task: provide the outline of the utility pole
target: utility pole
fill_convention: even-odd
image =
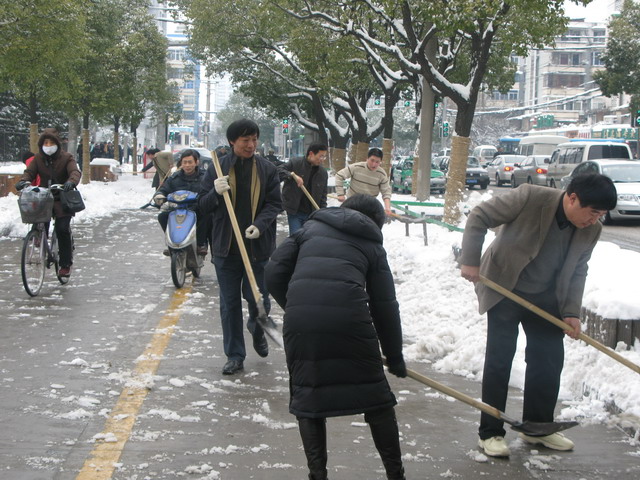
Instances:
[[[204,138],[204,148],[209,149],[209,145],[210,119],[210,114],[211,110],[210,106],[211,90],[211,82],[210,78],[207,78],[207,82],[206,115],[205,127]]]
[[[429,199],[430,195],[431,164],[432,152],[432,139],[434,122],[435,106],[435,96],[433,90],[424,77],[422,77],[422,94],[420,115],[421,113],[418,153],[418,165],[413,164],[417,171],[416,182],[418,187],[415,189],[417,201],[424,201]],[[437,47],[437,39],[433,38],[427,43],[427,57],[435,64],[436,51]]]

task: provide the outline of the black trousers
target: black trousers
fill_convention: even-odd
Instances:
[[[70,225],[72,216],[55,217],[54,227],[58,240],[59,263],[60,267],[69,267],[73,264],[72,254],[73,246],[71,236],[71,229]]]
[[[365,420],[369,425],[375,445],[383,462],[388,480],[405,480],[401,456],[401,452],[399,440],[399,432],[395,412],[393,407],[383,409],[365,413]],[[310,474],[309,480],[327,480],[327,451],[326,418],[308,418],[298,417],[299,428]]]
[[[524,391],[523,421],[552,422],[560,384],[560,379],[564,361],[563,330],[508,299],[504,299],[488,311],[488,329],[482,387],[482,401],[504,412],[506,407],[509,381],[513,358],[516,350],[519,324],[521,324],[526,335],[526,346],[525,355],[526,367]],[[560,316],[554,292],[548,291],[540,294],[526,294],[515,292],[537,306],[556,316]],[[506,432],[502,421],[482,412],[479,433],[480,438],[485,439],[495,436],[504,436]]]

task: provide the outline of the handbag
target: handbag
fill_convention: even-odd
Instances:
[[[69,191],[60,191],[60,200],[64,211],[68,213],[76,213],[81,211],[85,209],[85,205],[81,194],[78,190],[74,189]]]

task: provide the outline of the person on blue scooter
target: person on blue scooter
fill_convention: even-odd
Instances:
[[[153,200],[156,205],[161,206],[165,203],[169,194],[179,190],[186,190],[201,194],[201,182],[206,172],[199,167],[199,153],[195,150],[191,149],[187,149],[182,152],[178,163],[181,167],[163,183],[154,195]],[[198,248],[198,255],[206,255],[208,250],[207,242],[207,238],[211,225],[211,214],[206,212],[201,212],[196,206],[195,210],[197,217],[196,232],[196,236]],[[169,210],[163,210],[158,215],[158,220],[163,230],[166,231],[168,220]],[[169,255],[168,249],[162,253]]]

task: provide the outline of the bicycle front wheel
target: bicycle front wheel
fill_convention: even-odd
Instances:
[[[45,251],[46,251],[44,243],[46,239],[41,231],[35,230],[31,230],[27,235],[24,240],[22,252],[21,265],[21,269],[23,284],[26,291],[29,295],[33,297],[38,295],[43,285],[46,266]]]

